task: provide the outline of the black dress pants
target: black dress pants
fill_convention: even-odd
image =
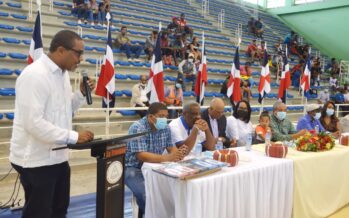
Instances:
[[[25,204],[22,213],[22,218],[65,218],[66,216],[70,198],[70,167],[67,161],[62,163],[48,166],[46,166],[31,168],[24,168],[12,163],[12,165],[19,174],[21,183],[24,189],[25,195]]]

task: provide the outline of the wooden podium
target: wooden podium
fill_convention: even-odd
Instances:
[[[96,208],[96,218],[124,218],[124,164],[126,148],[126,143],[137,138],[144,136],[148,132],[144,132],[112,139],[100,140],[95,140],[87,143],[79,144],[69,144],[67,148],[80,150],[87,149],[91,149],[91,155],[97,159],[97,185]]]

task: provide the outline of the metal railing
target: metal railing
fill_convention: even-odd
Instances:
[[[237,43],[239,39],[242,39],[242,31],[243,33],[242,28],[242,23],[238,23],[237,27],[235,31],[235,38]]]
[[[33,18],[33,0],[29,0],[28,5],[29,3],[28,8],[28,20],[32,20]]]
[[[202,15],[205,17],[209,15],[209,0],[203,0],[202,3]]]
[[[221,9],[220,13],[218,15],[218,27],[221,31],[224,27],[225,17],[225,10],[223,9]]]
[[[340,63],[339,68],[340,66],[340,72],[339,76],[340,80],[340,84],[348,84],[349,82],[349,61],[341,60]]]

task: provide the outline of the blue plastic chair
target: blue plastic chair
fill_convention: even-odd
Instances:
[[[100,52],[104,52],[105,54],[106,49],[101,47],[93,47],[96,51]]]
[[[94,47],[88,46],[84,46],[84,50],[87,51],[93,51]]]
[[[0,113],[0,120],[3,119],[4,115]]]
[[[5,37],[3,39],[4,42],[12,44],[20,44],[21,41],[15,38]]]
[[[115,74],[115,79],[122,80],[126,80],[127,78],[127,76],[122,74]]]
[[[119,110],[121,111],[117,111],[124,116],[135,116],[137,114],[135,110]]]
[[[22,32],[33,32],[33,28],[20,26],[18,26],[15,28]]]
[[[132,96],[132,94],[131,90],[121,90],[121,91],[125,96],[130,97]]]
[[[14,28],[14,26],[5,24],[0,24],[0,29],[13,30]]]
[[[15,69],[13,72],[17,75],[19,76],[20,75],[22,71],[18,69]]]
[[[11,14],[12,17],[16,19],[26,20],[27,18],[27,16],[26,15],[16,14]]]
[[[0,17],[8,17],[9,15],[9,13],[5,12],[0,12]]]
[[[30,45],[31,41],[32,40],[22,40],[22,42],[26,45]]]
[[[0,88],[0,95],[3,96],[15,96],[15,89],[13,88]]]
[[[0,52],[0,58],[5,58],[7,56],[6,53]]]
[[[22,7],[20,3],[7,2],[6,4],[10,7],[17,8],[21,8]]]
[[[12,70],[5,68],[1,68],[0,71],[0,75],[12,75],[13,71],[12,73]]]
[[[140,80],[140,75],[137,75],[127,74],[127,78],[128,78],[132,80],[138,80],[136,81]]]
[[[14,59],[21,59],[22,60],[27,59],[27,55],[19,53],[8,53],[8,56]]]
[[[85,59],[85,61],[91,64],[96,64],[97,62],[97,60],[92,58],[89,58]]]
[[[6,118],[10,120],[13,120],[14,118],[14,113],[5,113]]]
[[[64,16],[71,16],[72,14],[70,12],[62,11],[58,11],[58,13]]]
[[[117,91],[114,92],[114,95],[118,97],[121,97],[123,95],[122,91],[117,90]]]
[[[64,7],[64,3],[55,1],[53,3],[55,6],[59,6]]]
[[[78,24],[76,22],[67,21],[63,22],[63,23],[69,26],[73,26],[74,27],[78,26]]]

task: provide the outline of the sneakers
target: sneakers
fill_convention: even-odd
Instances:
[[[107,27],[104,23],[103,26],[103,27]]]
[[[130,62],[133,61],[132,58],[128,58],[129,63]]]
[[[141,60],[137,58],[135,58],[134,61],[139,62],[141,62]]]
[[[94,23],[92,22],[89,24],[92,26],[94,26]]]
[[[81,24],[82,23],[81,20],[78,20],[78,24]]]

